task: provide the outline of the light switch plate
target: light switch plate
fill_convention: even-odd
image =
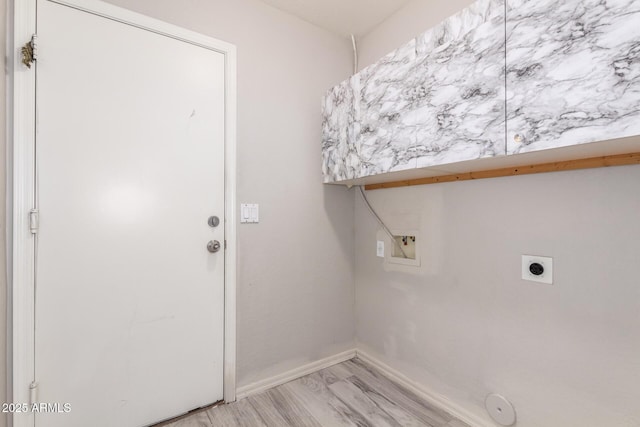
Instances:
[[[524,280],[548,284],[553,284],[553,259],[550,257],[527,255],[522,255],[522,279]],[[542,274],[535,274],[531,271],[533,264],[534,266],[533,270],[535,271],[537,267],[542,270]],[[540,267],[534,265],[538,263]]]
[[[240,211],[240,223],[259,223],[259,204],[241,204]]]
[[[384,250],[384,241],[377,241],[377,256],[380,257],[384,258],[385,255]]]

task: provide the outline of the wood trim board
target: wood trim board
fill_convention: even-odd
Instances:
[[[365,185],[365,190],[371,190],[451,182],[470,180],[523,175],[552,172],[566,171],[583,169],[640,164],[640,152],[607,156],[601,156],[588,158],[511,167],[444,175],[439,176],[393,181],[382,183]]]

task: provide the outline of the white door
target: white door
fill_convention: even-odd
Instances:
[[[36,414],[37,427],[129,427],[149,425],[223,399],[224,249],[210,254],[206,243],[211,240],[224,241],[224,55],[216,51],[47,0],[38,0],[37,139],[40,227],[37,255],[35,371],[39,402],[70,404],[70,413]],[[219,216],[220,226],[208,226],[208,218]]]

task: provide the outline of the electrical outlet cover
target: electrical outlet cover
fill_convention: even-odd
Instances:
[[[384,241],[377,241],[377,256],[380,257],[384,258],[385,254],[384,249]]]
[[[553,284],[553,259],[550,257],[527,255],[522,255],[522,279],[524,280],[548,284]],[[537,275],[532,273],[531,270],[533,264],[539,264],[542,268],[542,273]]]

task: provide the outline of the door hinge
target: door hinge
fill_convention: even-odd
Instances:
[[[37,403],[37,399],[38,383],[34,381],[30,383],[29,388],[29,393],[30,405]]]
[[[37,40],[37,36],[38,35],[34,34],[29,42],[24,45],[21,50],[22,54],[22,62],[27,68],[31,68],[31,65],[37,60],[38,52]]]
[[[36,209],[31,209],[29,213],[29,227],[31,234],[37,234],[37,233],[39,229],[39,211]]]
[[[226,251],[227,247],[227,242],[225,238],[224,243],[224,248]]]

